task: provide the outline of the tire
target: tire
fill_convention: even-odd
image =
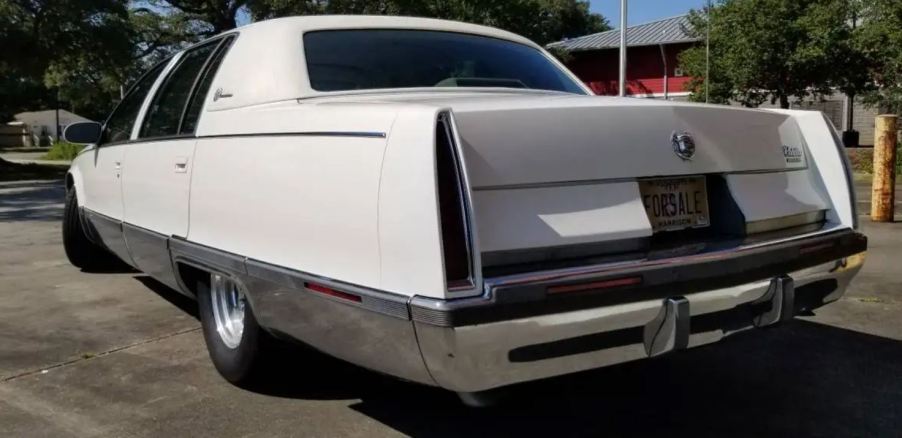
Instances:
[[[79,212],[76,192],[73,187],[66,194],[62,228],[62,236],[64,249],[67,257],[71,264],[85,271],[100,271],[122,264],[117,258],[103,247],[92,242],[88,237],[84,229]]]
[[[197,299],[203,334],[210,357],[219,374],[228,381],[239,386],[247,386],[257,381],[273,341],[268,333],[259,326],[250,305],[248,304],[241,286],[227,276],[213,273],[208,280],[199,281],[197,285]],[[224,300],[241,302],[242,313],[240,334],[236,334],[237,329],[229,331],[225,326],[223,315],[231,312],[223,310],[224,304],[215,305],[217,299],[232,287],[240,297],[236,300]],[[226,332],[221,334],[220,327]]]

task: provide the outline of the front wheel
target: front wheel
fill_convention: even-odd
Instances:
[[[63,245],[67,257],[71,264],[85,271],[95,271],[107,269],[116,265],[118,260],[115,256],[104,248],[89,239],[84,229],[80,216],[75,188],[71,188],[66,195],[63,215],[62,232]]]
[[[218,273],[211,273],[208,281],[199,281],[197,298],[204,337],[212,362],[219,373],[228,381],[240,385],[251,383],[261,366],[270,342],[269,336],[258,324],[248,303],[242,286],[232,278]]]

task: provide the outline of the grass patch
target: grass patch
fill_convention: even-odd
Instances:
[[[54,179],[59,180],[63,179],[69,166],[61,165],[20,164],[10,162],[0,159],[0,181],[42,180]]]
[[[853,172],[858,173],[872,174],[874,170],[873,165],[873,148],[851,148],[846,149]],[[896,175],[902,175],[902,145],[897,149],[896,160]]]
[[[54,144],[46,154],[42,158],[46,160],[72,161],[84,147],[84,145],[78,145],[62,141],[61,141]]]

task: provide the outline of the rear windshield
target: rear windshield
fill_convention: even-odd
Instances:
[[[539,51],[529,46],[495,38],[448,32],[409,30],[331,30],[311,32],[304,35],[304,45],[311,86],[318,91],[338,91],[395,88],[436,87],[495,87],[539,89],[584,94],[582,89]]]

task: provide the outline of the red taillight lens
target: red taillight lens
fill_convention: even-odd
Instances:
[[[546,290],[548,294],[554,294],[580,292],[585,291],[603,289],[608,289],[641,284],[642,280],[642,277],[625,277],[615,279],[592,282],[567,285],[555,286],[550,287]]]
[[[449,127],[446,120],[441,119],[436,128],[436,166],[442,240],[446,280],[449,289],[472,287],[472,266],[468,242],[464,193],[460,166],[453,144]]]
[[[362,302],[362,297],[361,296],[348,293],[336,290],[319,284],[306,282],[305,286],[308,290],[319,293],[350,301],[357,302]]]

